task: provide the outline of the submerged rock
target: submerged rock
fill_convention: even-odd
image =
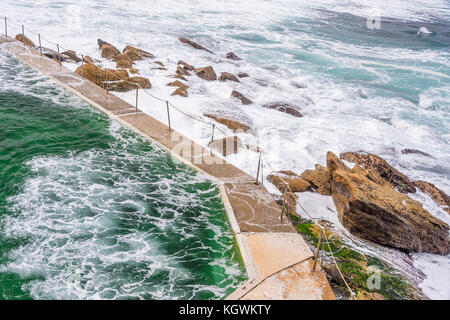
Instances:
[[[250,127],[235,120],[215,115],[209,114],[204,114],[204,116],[211,118],[220,123],[226,126],[230,129],[235,131],[237,130],[241,130],[245,132],[249,131]]]
[[[428,182],[419,180],[420,181],[415,181],[414,180],[413,185],[422,191],[430,196],[436,204],[443,207],[443,208],[446,212],[450,213],[450,196],[449,196],[443,191],[438,188],[433,184]]]
[[[406,148],[408,149],[404,149],[400,152],[402,152],[402,154],[419,154],[423,156],[433,158],[430,154],[424,152],[416,149],[410,149]]]
[[[22,34],[17,34],[15,37],[15,39],[21,42],[25,45],[33,47],[35,47],[35,44],[27,37]]]
[[[219,78],[217,79],[220,81],[227,81],[240,82],[237,77],[233,75],[230,73],[226,72],[222,72]]]
[[[306,191],[311,190],[311,184],[307,181],[302,178],[297,174],[293,172],[288,170],[282,171],[277,171],[270,173],[267,177],[268,181],[275,185],[280,192],[290,191],[295,192],[302,192]],[[286,189],[286,182],[289,187],[289,189]]]
[[[231,97],[240,100],[243,105],[248,105],[254,103],[251,100],[246,97],[241,93],[235,90],[233,90],[231,94]]]
[[[217,80],[217,76],[212,66],[206,66],[208,67],[204,67],[196,69],[195,70],[196,75],[201,78],[208,81],[213,81]]]
[[[263,107],[266,108],[275,110],[286,113],[293,116],[298,117],[303,117],[303,116],[298,109],[298,108],[293,106],[288,103],[282,102],[273,102],[275,103],[264,104]]]
[[[350,162],[356,163],[360,166],[365,169],[369,168],[373,168],[382,178],[386,180],[390,183],[399,191],[403,193],[414,193],[416,190],[409,178],[401,173],[390,165],[390,164],[380,157],[376,155],[368,153],[354,152],[341,153],[340,158]]]
[[[212,54],[214,53],[204,47],[184,37],[181,37],[177,39],[181,42],[189,45],[196,49],[203,50],[208,52]]]
[[[404,250],[445,255],[450,254],[450,247],[449,226],[433,216],[423,208],[420,202],[413,200],[409,196],[396,191],[390,183],[380,176],[374,168],[363,169],[357,165],[351,170],[344,165],[335,155],[329,152],[327,158],[328,170],[333,173],[331,187],[333,200],[337,209],[339,219],[345,228],[353,234],[365,239],[391,247]]]
[[[237,61],[242,60],[242,59],[237,56],[232,52],[230,52],[226,54],[226,58],[229,59]]]
[[[246,73],[242,72],[240,73],[238,73],[238,77],[241,78],[245,78],[250,76]]]

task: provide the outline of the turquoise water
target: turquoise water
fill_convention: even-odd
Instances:
[[[74,96],[0,51],[0,211],[0,299],[219,299],[232,292],[245,278],[245,273],[227,222],[218,187],[201,175],[174,160],[166,153],[108,118]]]

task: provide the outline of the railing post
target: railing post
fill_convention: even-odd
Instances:
[[[82,54],[82,69],[81,67],[82,78],[84,81],[84,54]]]
[[[8,37],[7,30],[7,18],[6,17],[4,18],[5,22],[5,37]]]
[[[167,111],[168,121],[169,131],[171,131],[171,122],[170,118],[169,105],[169,101],[166,101],[166,105]]]
[[[314,258],[314,262],[312,271],[315,272],[316,267],[319,254],[320,250],[320,246],[322,241],[322,233],[324,232],[322,228],[321,230],[318,243],[316,250],[315,256]]]
[[[257,171],[255,183],[256,184],[260,183],[258,182],[260,169],[261,161],[262,154],[260,150],[259,155],[259,157]]]
[[[42,35],[38,34],[39,43],[40,55],[42,58],[42,49],[41,40],[41,36]]]
[[[138,92],[139,88],[140,87],[136,86],[136,104],[135,111],[137,114],[138,106]]]
[[[57,44],[57,48],[58,58],[60,68],[61,70],[61,59],[59,47],[59,44]]]
[[[106,71],[106,94],[108,97],[109,93],[109,90],[108,71]],[[137,101],[136,103],[136,110],[137,108]]]
[[[214,134],[215,128],[215,124],[212,124],[212,132],[210,144],[211,143],[214,141]]]
[[[20,26],[22,27],[22,31],[23,41],[25,37],[24,32],[24,25]]]

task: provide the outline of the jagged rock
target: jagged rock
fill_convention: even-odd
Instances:
[[[217,76],[212,66],[206,66],[208,67],[204,67],[196,69],[195,70],[196,75],[201,78],[205,80],[212,81],[217,80]]]
[[[128,56],[132,61],[144,60],[146,58],[150,58],[152,59],[156,57],[152,54],[144,50],[130,46],[126,46],[123,50],[123,54]]]
[[[233,90],[231,94],[231,97],[240,100],[242,104],[247,105],[254,103],[250,100],[251,99],[246,98],[243,94],[235,90]]]
[[[211,118],[220,123],[225,125],[226,126],[230,129],[235,131],[237,130],[241,130],[245,132],[251,129],[250,128],[250,127],[237,121],[222,117],[210,114],[204,114],[204,116]]]
[[[273,102],[275,103],[264,104],[263,107],[266,108],[275,110],[286,113],[293,116],[298,117],[303,117],[303,116],[298,109],[298,108],[293,106],[288,103],[282,102]]]
[[[327,162],[332,166],[333,170],[328,169],[332,172],[332,195],[338,214],[339,219],[345,228],[356,236],[394,248],[417,252],[423,252],[446,255],[450,253],[450,245],[449,226],[426,211],[419,202],[412,199],[408,196],[395,190],[391,184],[386,181],[373,169],[364,169],[356,165],[350,171],[334,154],[327,156]]]
[[[226,58],[229,59],[237,61],[242,59],[238,57],[232,52],[230,52],[226,54]]]
[[[111,44],[107,42],[102,40],[103,39],[98,39],[97,42],[98,42],[99,50],[101,50],[102,46],[105,45],[111,45]]]
[[[245,78],[250,76],[246,73],[240,72],[242,73],[238,73],[238,77],[241,78]]]
[[[390,165],[385,160],[378,156],[373,154],[368,153],[354,152],[341,153],[340,158],[350,162],[356,163],[364,169],[369,168],[373,168],[381,177],[389,182],[399,191],[403,193],[413,193],[416,191],[414,186],[411,182],[409,178],[404,175]]]
[[[116,63],[116,68],[119,69],[125,69],[132,68],[133,62],[129,60],[117,60]]]
[[[120,53],[117,48],[109,44],[103,44],[101,47],[101,56],[106,59],[111,60],[113,60],[116,56],[120,54]]]
[[[217,79],[220,81],[229,81],[240,82],[236,76],[235,76],[230,73],[226,72],[222,72],[219,78]]]
[[[80,58],[77,56],[75,51],[71,50],[69,50],[62,52],[61,55],[67,56],[66,60],[71,60],[77,63],[80,62],[81,62],[81,58]]]
[[[33,47],[35,47],[35,44],[27,37],[22,34],[17,34],[15,37],[15,39],[21,42],[25,45]]]
[[[315,170],[306,170],[299,176],[309,182],[314,190],[319,193],[325,195],[331,195],[331,175],[327,168],[316,164],[315,166]]]
[[[181,37],[177,39],[181,42],[189,45],[196,49],[203,50],[208,52],[212,54],[214,53],[204,47],[184,37]]]
[[[414,149],[404,149],[400,152],[402,152],[402,154],[420,154],[420,155],[428,157],[433,158],[431,155],[422,151]]]
[[[427,194],[432,198],[434,202],[440,206],[444,206],[443,210],[444,210],[449,213],[450,213],[450,196],[449,196],[443,191],[438,188],[433,184],[425,181],[420,180],[418,181],[414,181],[412,184],[423,192]]]
[[[178,63],[178,65],[180,65],[186,70],[190,71],[194,71],[195,69],[196,68],[191,65],[187,63],[182,60],[179,60]]]
[[[165,67],[165,65],[160,61],[156,61],[153,63],[160,65],[161,67]]]
[[[186,90],[190,87],[186,85],[180,81],[176,80],[176,81],[171,82],[166,85],[169,86],[173,86],[181,88],[185,90]]]
[[[136,90],[138,88],[149,89],[151,88],[151,84],[148,78],[135,76],[130,78],[125,81],[114,82],[109,84],[109,89],[112,91],[123,92],[127,92],[132,90]]]
[[[184,97],[188,97],[188,92],[186,88],[178,87],[180,88],[178,88],[170,95],[174,96],[176,95]]]
[[[173,78],[179,79],[184,81],[188,81],[184,76],[177,74],[170,76]]]
[[[211,141],[208,145],[210,147],[215,149],[220,152],[223,156],[226,156],[237,153],[242,146],[242,144],[240,140],[237,136],[233,136]]]
[[[302,178],[297,174],[293,172],[288,170],[282,171],[277,171],[270,173],[267,177],[268,181],[276,186],[280,192],[284,192],[289,190],[293,192],[302,192],[306,191],[311,190],[311,184],[307,181]],[[286,189],[286,182],[289,187],[289,189]]]
[[[78,67],[75,71],[77,74],[82,75],[87,79],[91,81],[100,86],[102,86],[104,82],[108,79],[108,81],[115,81],[124,79],[128,79],[128,72],[125,70],[117,70],[107,69],[107,71],[91,63],[89,63]],[[108,76],[107,75],[108,71]]]
[[[176,74],[178,74],[184,76],[189,76],[191,75],[190,72],[183,68],[184,67],[178,66],[176,70]]]

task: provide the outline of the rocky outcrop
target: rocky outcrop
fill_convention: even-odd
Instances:
[[[136,90],[137,88],[150,89],[151,85],[150,80],[144,77],[140,77],[136,76],[137,77],[133,77],[129,78],[125,81],[114,82],[109,84],[109,90],[119,92],[127,92],[132,90]]]
[[[327,163],[328,169],[332,174],[331,188],[333,200],[338,212],[339,220],[351,233],[365,239],[391,247],[399,249],[417,252],[423,252],[446,255],[450,253],[450,247],[449,226],[433,216],[424,209],[420,203],[395,190],[390,183],[380,176],[375,168],[362,168],[357,165],[351,170],[333,154],[330,151],[327,155]]]
[[[291,171],[286,170],[284,171],[277,171],[270,173],[267,177],[268,181],[275,185],[280,192],[290,191],[295,192],[302,192],[306,191],[311,190],[311,184],[307,181],[302,178],[297,174]],[[290,189],[285,189],[287,185]]]
[[[217,79],[220,81],[227,81],[240,82],[237,77],[233,75],[230,73],[226,72],[222,72],[219,78]]]
[[[80,58],[77,56],[75,51],[72,50],[68,50],[61,53],[61,56],[62,54],[65,58],[65,59],[71,62],[75,62],[76,63],[81,62],[81,58]]]
[[[130,46],[126,46],[123,51],[123,54],[129,57],[132,61],[136,61],[143,60],[146,58],[150,58],[152,59],[156,57],[152,54],[144,50]]]
[[[181,65],[185,70],[190,71],[194,71],[195,69],[195,67],[187,63],[182,60],[179,60],[178,63],[178,65]]]
[[[213,81],[217,80],[217,76],[212,66],[206,66],[208,67],[204,67],[196,69],[195,70],[196,75],[201,78],[208,81]]]
[[[315,170],[306,170],[299,176],[308,182],[309,182],[313,190],[321,194],[326,195],[331,195],[331,175],[327,168],[316,164],[315,166]]]
[[[369,168],[373,168],[382,178],[386,180],[390,183],[399,191],[403,193],[413,193],[416,191],[414,186],[408,177],[404,175],[394,168],[382,158],[376,155],[368,153],[354,152],[347,152],[340,155],[341,159],[358,164],[361,167],[365,169]]]
[[[450,213],[450,196],[449,196],[443,191],[438,188],[433,184],[428,182],[419,180],[420,181],[415,181],[413,182],[414,186],[431,197],[436,204],[443,207],[443,208],[446,212]]]
[[[25,45],[33,47],[35,47],[35,44],[27,37],[22,34],[17,34],[15,37],[15,39],[21,42]]]
[[[111,60],[113,60],[116,56],[120,54],[120,51],[116,48],[113,46],[109,44],[103,44],[101,47],[101,56],[106,59]]]
[[[240,100],[243,105],[248,105],[254,103],[251,100],[246,97],[241,93],[235,90],[233,90],[231,94],[231,97],[236,99]]]
[[[226,58],[229,59],[237,61],[241,60],[241,58],[240,58],[233,53],[234,52],[230,52],[226,54]]]
[[[303,116],[300,112],[297,107],[291,105],[291,104],[284,102],[273,102],[275,103],[264,104],[263,107],[266,108],[275,110],[286,113],[293,116],[298,117],[303,117]]]
[[[179,37],[178,40],[183,43],[187,44],[196,49],[203,50],[208,52],[212,54],[214,53],[204,47],[184,37]]]
[[[87,79],[91,81],[100,86],[102,86],[108,77],[108,81],[116,81],[124,79],[128,79],[128,72],[125,70],[117,70],[107,69],[107,71],[91,63],[89,63],[78,67],[75,71],[78,74],[83,76]],[[108,70],[108,75],[106,74]]]
[[[230,129],[235,131],[237,130],[241,130],[245,132],[249,131],[250,127],[235,120],[230,119],[215,115],[209,114],[204,114],[204,116],[208,117],[226,126]]]
[[[188,93],[187,89],[182,87],[179,87],[170,95],[175,96],[177,95],[183,97],[188,97]]]

